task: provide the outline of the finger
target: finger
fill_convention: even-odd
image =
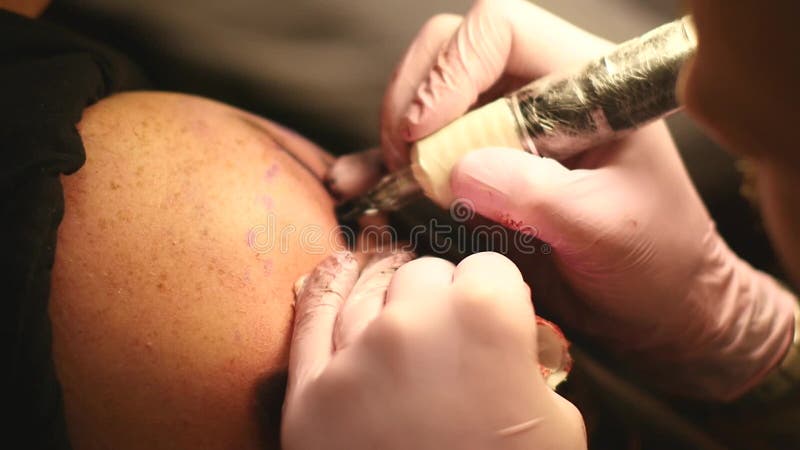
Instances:
[[[364,194],[375,185],[385,172],[382,163],[382,156],[379,148],[374,148],[365,151],[344,155],[336,159],[325,177],[324,183],[334,198],[338,201],[346,200]]]
[[[408,144],[401,134],[402,125],[401,120],[408,109],[419,85],[426,78],[440,51],[448,43],[462,19],[459,15],[442,14],[433,17],[423,26],[404,56],[390,81],[383,99],[381,115],[381,146],[383,150],[385,162],[391,171],[408,164]]]
[[[452,288],[453,310],[457,312],[461,323],[468,333],[495,347],[497,351],[520,352],[528,356],[532,363],[537,362],[536,330],[534,313],[529,289],[523,280],[521,273],[513,262],[499,253],[484,252],[471,255],[460,262],[454,272]]]
[[[548,394],[554,402],[556,408],[554,412],[556,416],[550,423],[556,424],[551,435],[558,439],[553,445],[560,446],[563,444],[563,436],[572,436],[577,438],[572,441],[569,446],[563,447],[576,450],[586,450],[587,446],[587,435],[586,426],[581,413],[574,404],[554,391],[550,390]]]
[[[530,291],[518,268],[510,259],[496,252],[482,252],[468,256],[457,265],[453,273],[453,288],[466,294],[459,298],[470,298],[479,301],[493,302],[507,304],[511,302],[522,303],[521,311],[533,318],[533,311],[530,298]]]
[[[516,265],[509,259],[497,253],[485,252],[472,255],[464,259],[454,270],[453,289],[460,294],[453,297],[458,301],[465,300],[483,304],[491,308],[503,311],[524,336],[534,336],[530,341],[531,355],[535,356],[544,382],[552,389],[564,380],[571,369],[572,361],[568,351],[569,344],[560,329],[554,324],[533,314],[530,291]],[[467,296],[459,295],[463,292],[468,292]]]
[[[358,265],[352,254],[345,252],[332,255],[321,262],[309,276],[300,285],[296,285],[296,297],[294,325],[290,351],[288,386],[289,392],[299,392],[307,381],[316,378],[328,364],[333,354],[333,335],[336,319],[344,299],[348,296],[358,277]]]
[[[476,101],[481,93],[488,90],[505,74],[530,80],[599,55],[609,47],[608,43],[523,0],[479,0],[470,10],[447,46],[443,48],[427,77],[419,86],[409,108],[400,123],[406,127],[404,134],[409,141],[415,141],[432,133],[466,112]]]
[[[383,307],[390,281],[399,267],[413,259],[414,254],[403,251],[386,255],[379,254],[365,267],[342,309],[337,322],[334,343],[337,351],[346,347],[359,338],[364,329],[377,317]]]
[[[400,267],[396,272],[390,283],[387,293],[386,304],[414,301],[434,301],[448,295],[455,267],[452,263],[443,259],[431,257],[423,257],[410,262]]]
[[[513,149],[492,148],[477,150],[463,157],[456,165],[451,174],[451,189],[456,197],[468,199],[474,206],[476,212],[511,229],[522,231],[550,243],[553,248],[558,248],[565,236],[575,244],[582,233],[587,239],[591,224],[584,221],[593,215],[594,209],[585,210],[574,205],[586,204],[585,199],[598,197],[597,204],[603,203],[602,192],[595,188],[591,171],[579,170],[570,171],[555,160],[535,156]]]

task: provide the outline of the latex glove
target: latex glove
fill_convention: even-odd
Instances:
[[[385,173],[381,149],[376,147],[368,150],[343,155],[338,157],[325,175],[324,182],[327,189],[336,200],[345,200],[364,193],[374,186]]]
[[[660,121],[619,142],[589,151],[565,164],[510,149],[484,149],[466,156],[451,174],[451,188],[457,196],[471,200],[478,213],[512,228],[526,228],[551,245],[556,266],[577,296],[540,297],[540,303],[556,310],[561,323],[583,331],[650,373],[661,376],[661,383],[682,394],[728,400],[741,395],[765,376],[785,354],[794,332],[794,297],[768,276],[753,269],[731,252],[718,233],[687,174],[664,124]],[[424,137],[467,111],[485,93],[516,86],[566,66],[603,53],[609,44],[522,0],[478,1],[463,20],[453,16],[438,16],[428,22],[409,49],[387,91],[384,106],[382,137],[387,162],[394,167],[406,163],[408,142]],[[535,272],[525,256],[513,258],[526,272]]]
[[[310,276],[298,284],[295,322],[290,354],[289,376],[282,428],[282,447],[289,450],[306,449],[529,449],[533,448],[586,449],[586,440],[581,417],[573,405],[547,388],[536,364],[536,329],[530,293],[517,268],[507,259],[492,252],[469,256],[457,266],[441,259],[423,258],[408,263],[394,271],[405,256],[394,256],[367,267],[359,279],[358,266],[351,254],[337,254],[323,261]]]

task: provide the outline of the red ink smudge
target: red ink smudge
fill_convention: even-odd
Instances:
[[[508,213],[505,213],[500,216],[500,223],[504,226],[510,229],[515,230],[520,230],[523,225],[523,221],[519,220],[512,219]]]

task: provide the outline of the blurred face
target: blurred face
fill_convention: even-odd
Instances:
[[[50,0],[0,0],[0,9],[4,9],[27,17],[34,18],[40,16],[50,3]]]
[[[64,393],[68,427],[75,448],[146,448],[243,449],[264,447],[263,436],[276,437],[277,430],[267,430],[258,415],[257,393],[272,376],[285,370],[292,312],[292,283],[330,252],[336,241],[328,233],[336,227],[331,200],[319,181],[332,158],[303,139],[262,119],[211,101],[175,94],[138,93],[113,96],[87,109],[78,127],[86,149],[86,165],[74,175],[63,177],[66,211],[59,232],[51,295],[54,359]],[[264,401],[278,411],[283,398],[279,389]]]
[[[756,168],[763,216],[774,241],[796,281],[800,279],[800,210],[795,206],[800,194],[800,155],[797,139],[797,128],[800,121],[800,33],[800,2],[789,0],[755,1],[692,0],[690,5],[697,27],[699,45],[695,60],[684,69],[681,95],[689,113],[705,126],[712,135],[730,150],[752,159]]]

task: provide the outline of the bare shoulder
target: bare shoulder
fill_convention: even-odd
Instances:
[[[200,97],[177,93],[149,91],[135,91],[133,92],[119,93],[103,99],[85,109],[83,116],[77,127],[79,132],[87,145],[91,145],[101,138],[110,137],[124,145],[132,138],[139,138],[138,145],[142,138],[160,139],[170,133],[177,134],[192,133],[191,124],[204,121],[211,114],[232,114],[234,109],[224,104]]]
[[[236,110],[216,102],[179,94],[143,92],[114,95],[86,109],[78,128],[88,157],[84,166],[73,175],[62,177],[66,211],[59,230],[50,301],[55,366],[64,392],[68,428],[75,448],[155,449],[162,448],[222,449],[264,447],[254,406],[259,379],[284,368],[291,313],[291,281],[310,269],[319,257],[296,253],[259,255],[247,243],[250,228],[267,223],[264,196],[268,195],[276,216],[285,221],[322,220],[325,216],[308,216],[314,204],[295,179],[264,178],[282,156],[235,118]]]

